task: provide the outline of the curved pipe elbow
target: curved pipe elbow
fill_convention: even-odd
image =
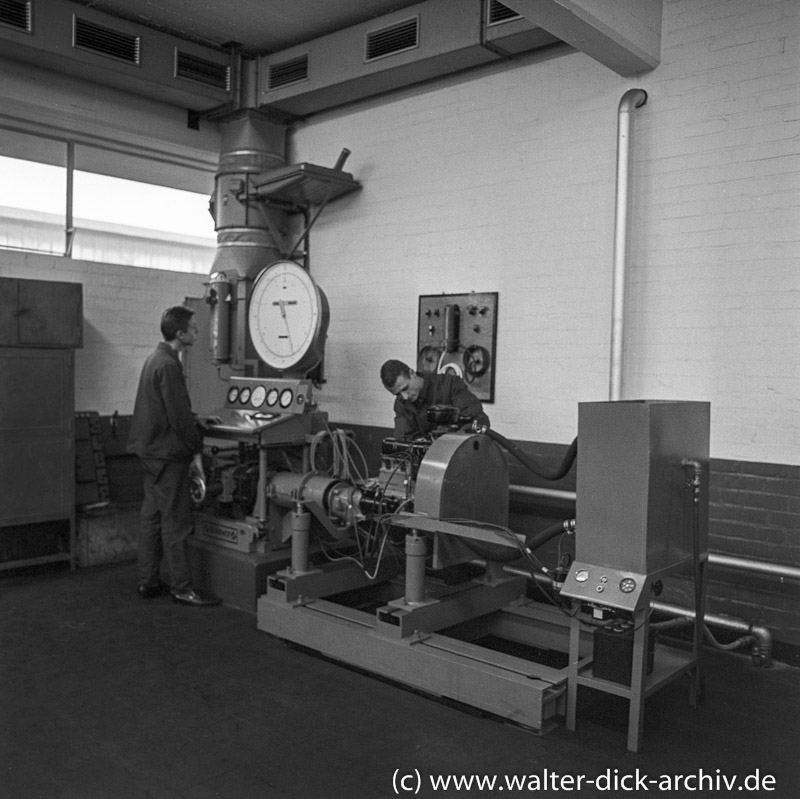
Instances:
[[[771,664],[772,656],[772,635],[769,629],[763,626],[757,625],[751,625],[749,633],[755,640],[751,651],[751,655],[754,665],[759,666],[767,666]]]
[[[624,93],[620,101],[618,109],[618,113],[629,113],[642,106],[647,102],[648,96],[646,91],[642,89],[630,89]]]

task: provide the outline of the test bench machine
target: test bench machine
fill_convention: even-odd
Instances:
[[[200,314],[215,371],[210,390],[215,406],[205,440],[205,480],[192,485],[196,505],[195,574],[227,604],[254,612],[258,629],[350,665],[544,733],[560,722],[574,730],[579,713],[578,688],[585,685],[629,700],[628,748],[635,752],[641,744],[645,698],[681,675],[689,676],[689,701],[695,703],[701,694],[701,650],[708,532],[709,404],[704,402],[647,400],[579,403],[577,435],[557,470],[539,477],[558,480],[577,464],[576,514],[530,536],[509,527],[510,458],[535,472],[538,466],[501,433],[460,416],[455,407],[431,407],[432,433],[414,440],[384,439],[379,464],[369,469],[350,431],[331,424],[315,398],[330,314],[327,299],[308,269],[308,230],[325,202],[358,186],[339,164],[332,170],[305,164],[288,167],[265,163],[270,124],[248,119],[229,130],[228,151],[218,173],[214,205],[220,246]],[[650,606],[673,577],[691,578],[695,608],[691,640],[682,648],[660,640]],[[562,535],[574,544],[574,556],[546,563],[538,551],[543,544]],[[286,216],[299,213],[304,223],[299,235],[290,235]]]
[[[575,728],[580,684],[629,699],[628,748],[640,748],[645,697],[682,674],[690,676],[690,702],[700,693],[700,640],[697,632],[686,651],[657,641],[649,605],[674,573],[693,577],[699,609],[703,604],[703,568],[707,553],[709,406],[704,402],[638,401],[579,403],[578,434],[560,474],[577,462],[576,516],[532,537],[509,528],[509,458],[519,454],[499,432],[473,425],[446,406],[432,408],[436,425],[430,436],[411,441],[385,439],[378,473],[369,477],[347,430],[333,429],[315,401],[313,380],[296,377],[232,377],[206,441],[208,483],[198,495],[196,537],[205,550],[204,569],[217,580],[210,585],[229,604],[255,610],[258,629],[436,696],[446,697],[543,733],[562,720]],[[256,282],[250,309],[250,334],[259,352],[274,360],[267,347],[280,347],[280,324],[314,331],[313,319],[292,319],[303,310],[293,291],[313,292],[321,309],[324,296],[301,265],[281,262],[266,268]],[[545,541],[559,534],[574,536],[575,557],[568,565],[541,563],[535,550]]]

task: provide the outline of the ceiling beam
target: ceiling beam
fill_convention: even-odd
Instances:
[[[541,0],[502,0],[503,4],[555,36],[598,61],[622,76],[629,76],[654,69],[660,62],[663,0]]]

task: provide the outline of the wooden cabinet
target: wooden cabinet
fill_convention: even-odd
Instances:
[[[0,278],[0,347],[41,347],[73,349],[82,347],[82,284],[76,283],[8,278]]]
[[[73,560],[75,534],[74,356],[74,349],[82,344],[82,284],[0,278],[0,487],[0,569],[37,562]]]

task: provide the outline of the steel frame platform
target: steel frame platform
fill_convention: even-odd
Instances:
[[[445,589],[441,594],[415,606],[403,607],[402,597],[384,604],[374,612],[365,612],[332,599],[304,595],[302,575],[281,572],[269,578],[267,593],[257,600],[257,628],[331,658],[432,695],[455,701],[507,720],[541,734],[548,732],[566,712],[567,666],[558,669],[461,639],[496,634],[524,644],[567,652],[569,648],[569,619],[558,609],[525,599],[525,579],[519,576],[492,582],[478,580]],[[353,567],[351,586],[367,583],[359,569]],[[460,629],[459,638],[447,633]]]

